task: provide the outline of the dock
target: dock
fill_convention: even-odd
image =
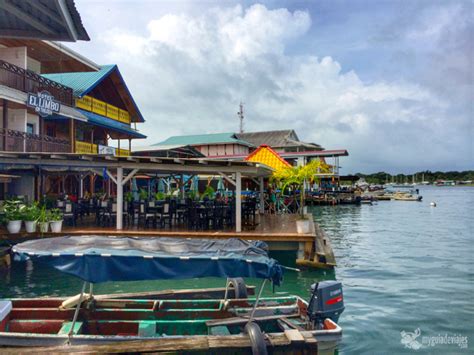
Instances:
[[[330,240],[319,226],[313,222],[311,216],[307,216],[311,219],[310,234],[297,234],[296,221],[298,215],[292,214],[266,215],[257,215],[255,226],[244,226],[243,232],[236,232],[230,229],[203,231],[192,231],[181,228],[159,229],[134,227],[127,229],[118,230],[113,227],[90,227],[83,223],[79,226],[73,227],[65,226],[61,234],[49,233],[40,234],[36,233],[29,233],[8,234],[4,230],[0,236],[0,240],[12,244],[42,237],[54,237],[66,235],[76,236],[85,235],[126,236],[153,237],[196,238],[220,239],[237,238],[248,240],[259,240],[267,243],[270,251],[281,251],[295,253],[295,265],[313,268],[330,268],[337,266]]]

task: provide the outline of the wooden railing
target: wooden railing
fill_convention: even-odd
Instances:
[[[81,141],[76,141],[75,144],[75,153],[88,154],[98,154],[98,146],[99,145]],[[113,148],[115,151],[115,155],[118,156],[130,156],[130,151],[126,149],[123,149]]]
[[[85,96],[81,98],[76,98],[76,107],[107,117],[126,124],[130,124],[131,120],[128,112],[117,107],[100,100],[93,98],[89,96]]]
[[[71,152],[71,144],[66,140],[48,136],[32,134],[8,129],[1,128],[0,131],[0,151],[17,152],[39,152],[62,153],[67,153]]]
[[[0,84],[25,92],[29,92],[36,93],[43,90],[48,91],[58,101],[69,106],[73,106],[73,91],[72,89],[61,84],[46,78],[30,70],[24,69],[10,63],[0,60]]]
[[[98,146],[95,144],[80,141],[76,141],[75,144],[75,153],[88,154],[98,154]]]
[[[117,147],[116,152],[117,156],[130,156],[130,151],[126,149],[118,149]]]

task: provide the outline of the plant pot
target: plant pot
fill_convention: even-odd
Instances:
[[[39,225],[39,229],[41,233],[47,233],[49,229],[49,223],[47,222],[39,222],[38,225]]]
[[[17,233],[19,233],[21,229],[22,223],[22,221],[20,220],[15,220],[13,221],[9,221],[7,224],[7,229],[10,234]]]
[[[296,221],[297,231],[298,234],[309,234],[310,232],[310,220],[308,219],[300,219]]]
[[[37,226],[37,221],[25,221],[25,228],[27,233],[32,233],[36,232]]]
[[[62,226],[63,220],[59,220],[61,221],[54,221],[50,222],[51,228],[51,232],[54,233],[60,233],[62,229]]]

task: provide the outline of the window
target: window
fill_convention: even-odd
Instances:
[[[34,124],[30,123],[27,123],[26,132],[29,134],[34,134],[35,132],[35,128]]]

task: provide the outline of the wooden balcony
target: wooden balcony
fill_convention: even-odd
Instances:
[[[123,123],[128,124],[131,122],[130,115],[128,112],[117,107],[109,104],[103,101],[93,98],[89,96],[84,96],[84,97],[76,99],[76,107],[104,116]]]
[[[62,153],[67,153],[71,152],[71,146],[69,141],[48,136],[33,134],[7,129],[0,129],[0,150],[10,152],[39,152]]]
[[[95,144],[85,142],[81,141],[76,141],[75,144],[75,153],[88,154],[98,154],[98,146]]]
[[[27,93],[29,92],[36,93],[40,91],[45,90],[55,97],[56,100],[69,106],[73,106],[73,91],[72,89],[54,81],[47,79],[40,75],[30,70],[24,69],[10,63],[0,60],[0,85],[4,85]]]
[[[75,144],[75,153],[88,154],[98,154],[98,146],[99,145],[81,141],[76,141]],[[122,149],[114,148],[116,157],[117,156],[130,156],[130,151],[126,149]]]

